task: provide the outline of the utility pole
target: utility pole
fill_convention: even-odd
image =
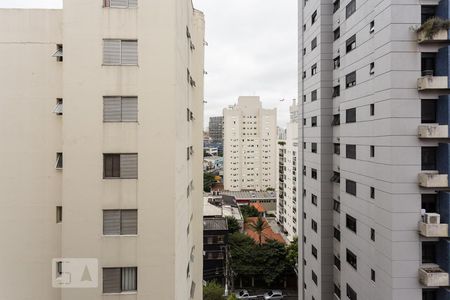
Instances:
[[[229,286],[229,277],[228,279],[229,269],[228,271],[229,267],[228,256],[227,246],[222,246],[222,250],[225,250],[225,275],[225,293],[224,293],[227,298],[229,291],[228,284]]]

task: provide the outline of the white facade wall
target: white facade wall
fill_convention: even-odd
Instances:
[[[224,188],[229,191],[252,190],[263,191],[269,189],[275,189],[276,185],[276,152],[277,132],[276,121],[277,123],[276,109],[263,109],[259,97],[249,96],[244,96],[238,98],[238,104],[223,111],[224,117]]]
[[[9,231],[8,243],[3,245],[0,257],[2,294],[5,299],[67,300],[76,299],[202,299],[202,203],[194,200],[202,197],[203,60],[204,28],[203,14],[193,9],[191,1],[139,1],[137,8],[106,8],[101,1],[65,0],[63,10],[0,10],[1,19],[0,50],[4,54],[0,60],[3,87],[0,92],[2,105],[0,133],[4,145],[0,162],[4,171],[1,176],[0,189],[8,196],[1,201],[0,224]],[[99,287],[91,289],[53,289],[51,278],[51,259],[56,257],[75,258],[96,258],[99,262]],[[105,209],[138,209],[138,234],[130,236],[104,236],[102,214]],[[103,64],[103,39],[129,39],[138,41],[138,66],[108,66]],[[138,122],[103,123],[103,96],[138,96]],[[138,153],[138,179],[103,179],[103,157],[104,153]],[[138,267],[137,291],[110,295],[103,294],[103,271],[104,267]],[[57,44],[64,44],[64,62],[58,62],[53,56]],[[63,116],[56,115],[52,112],[58,98],[63,98]],[[62,170],[55,170],[56,152],[63,152],[64,162]],[[56,223],[56,206],[63,206],[62,223]],[[187,68],[196,84],[194,88],[186,79]],[[187,160],[187,148],[193,146],[193,155]],[[193,112],[194,120],[187,120],[187,109]],[[187,37],[187,26],[192,38]]]

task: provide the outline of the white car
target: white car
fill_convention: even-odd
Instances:
[[[239,292],[235,294],[237,299],[249,299],[250,296],[248,291],[246,290],[243,290],[239,291]]]
[[[279,300],[283,299],[282,291],[278,290],[273,290],[264,294],[264,300]]]

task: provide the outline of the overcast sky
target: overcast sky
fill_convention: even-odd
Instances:
[[[207,103],[205,107],[205,123],[206,127],[210,116],[221,115],[223,108],[235,103],[239,95],[255,95],[261,97],[264,107],[278,109],[278,124],[284,128],[289,117],[288,108],[293,98],[297,98],[297,0],[193,0],[196,8],[201,10],[205,13],[206,23],[206,39],[209,45],[206,49],[206,58],[205,99]],[[61,0],[0,0],[0,7],[41,8],[62,8]],[[280,99],[286,99],[283,103]]]

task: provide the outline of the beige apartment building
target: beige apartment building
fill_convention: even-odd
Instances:
[[[276,185],[277,121],[277,113],[276,109],[263,109],[259,96],[240,96],[237,104],[223,110],[224,122],[224,190],[233,191],[250,190],[263,191],[270,189],[275,189]]]
[[[202,157],[204,22],[203,14],[193,8],[191,0],[65,0],[63,10],[0,9],[0,137],[2,141],[0,163],[0,225],[5,231],[0,253],[0,299],[23,300],[61,300],[96,299],[110,300],[171,299],[202,299]],[[98,260],[98,288],[53,288],[53,258],[93,258]]]

